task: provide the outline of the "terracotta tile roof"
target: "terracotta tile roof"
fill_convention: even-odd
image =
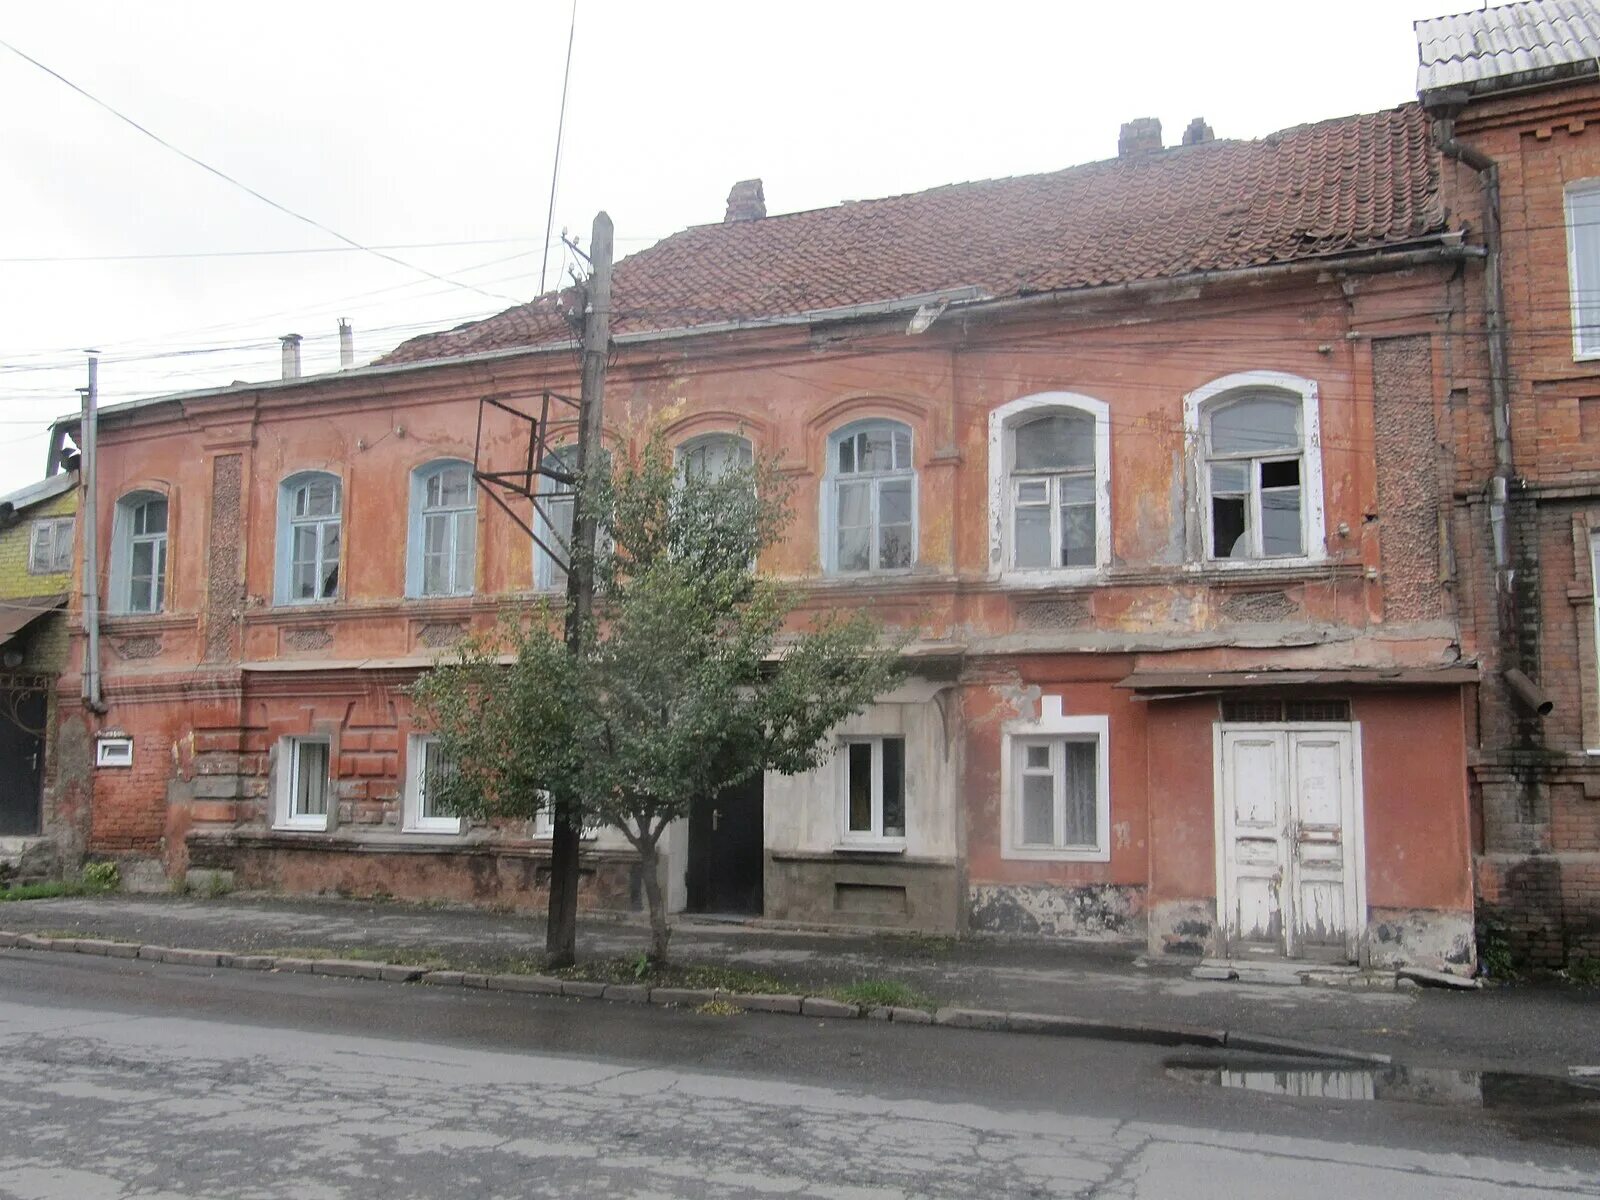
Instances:
[[[742,319],[774,318],[968,287],[997,298],[1255,266],[1408,243],[1445,231],[1446,214],[1439,190],[1439,165],[1420,106],[1409,104],[1396,109],[1300,126],[1254,141],[1215,141],[1037,175],[944,186],[928,191],[740,222],[691,227],[619,262],[614,278],[615,333],[675,329]],[[454,330],[412,338],[380,362],[419,361],[570,339],[559,296],[551,295]]]

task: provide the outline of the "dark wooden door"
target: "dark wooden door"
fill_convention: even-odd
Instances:
[[[716,800],[697,803],[690,813],[687,894],[689,911],[759,915],[762,911],[763,883],[763,780],[758,776],[741,787],[724,792]]]
[[[43,734],[46,718],[46,694],[41,687],[7,687],[0,695],[0,835],[33,835],[39,832],[44,756]]]

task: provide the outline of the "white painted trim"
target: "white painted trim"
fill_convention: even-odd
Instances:
[[[96,743],[96,766],[116,769],[129,768],[133,765],[134,739],[130,737],[98,737]],[[116,753],[117,750],[125,750],[125,753]]]
[[[910,749],[909,740],[902,734],[851,734],[839,738],[838,767],[838,840],[835,851],[903,852],[906,844],[906,835],[886,836],[882,833],[883,823],[883,742],[890,739],[901,741],[901,772],[902,829],[909,826],[911,798],[907,786],[911,774],[907,757]],[[849,755],[846,749],[853,744],[866,744],[872,747],[869,770],[871,774],[871,820],[873,828],[870,832],[852,831],[849,827]]]
[[[408,485],[408,515],[405,570],[405,597],[415,599],[470,596],[475,593],[478,556],[477,536],[478,498],[476,482],[471,475],[472,463],[457,458],[443,457],[422,464],[410,471]],[[454,465],[467,468],[470,506],[473,517],[470,525],[473,542],[473,577],[464,589],[458,586],[454,591],[425,594],[422,589],[424,569],[423,523],[427,484],[434,475]],[[464,510],[440,510],[454,512]]]
[[[1575,195],[1600,192],[1600,179],[1592,178],[1567,183],[1563,195],[1563,215],[1566,228],[1567,260],[1573,361],[1592,361],[1600,358],[1600,345],[1585,346],[1582,339],[1583,319],[1581,296],[1585,290],[1595,293],[1591,304],[1600,316],[1600,279],[1592,281],[1587,289],[1581,288],[1578,267],[1576,231],[1580,224],[1573,219],[1572,203]],[[1600,226],[1591,224],[1589,236],[1600,238]]]
[[[1091,397],[1073,392],[1053,391],[1019,397],[989,412],[988,440],[988,478],[990,545],[989,578],[1020,584],[1094,582],[1111,563],[1111,427],[1108,404]],[[1096,565],[1092,568],[1018,569],[1009,565],[1010,554],[1012,430],[1024,416],[1040,415],[1051,410],[1074,410],[1092,415],[1095,427]]]
[[[423,768],[425,761],[424,749],[427,743],[438,740],[436,736],[427,734],[411,734],[407,740],[405,777],[402,805],[402,833],[458,835],[462,832],[463,824],[461,817],[424,817],[421,812],[422,802]]]
[[[1592,615],[1594,626],[1594,646],[1595,676],[1589,682],[1587,704],[1594,706],[1591,711],[1600,710],[1600,528],[1590,531],[1592,587]],[[1600,756],[1600,746],[1587,748],[1587,754]],[[1600,727],[1600,721],[1595,721],[1595,727]]]
[[[337,801],[333,787],[334,748],[330,737],[316,735],[289,735],[279,738],[274,767],[274,829],[284,831],[325,832],[332,827]],[[327,811],[323,814],[293,814],[292,807],[295,776],[298,767],[298,745],[314,743],[327,746]]]
[[[274,571],[274,605],[302,607],[333,604],[345,593],[346,529],[345,519],[346,493],[344,480],[336,473],[320,468],[309,468],[291,473],[280,480],[276,493],[276,525]],[[293,522],[290,510],[293,489],[317,477],[325,477],[334,481],[337,491],[337,515],[318,519],[321,524],[337,519],[339,526],[339,576],[335,596],[324,598],[292,599],[292,536]]]
[[[1210,382],[1184,396],[1184,426],[1189,486],[1186,493],[1196,501],[1190,506],[1199,523],[1197,543],[1192,537],[1186,569],[1242,571],[1269,569],[1319,563],[1327,559],[1319,388],[1315,381],[1279,371],[1253,370],[1231,374]],[[1216,559],[1208,557],[1210,516],[1209,486],[1202,421],[1204,410],[1210,403],[1235,390],[1261,387],[1277,388],[1299,395],[1301,402],[1304,471],[1302,520],[1306,551],[1305,555],[1250,559]]]
[[[920,558],[920,477],[917,468],[917,438],[915,430],[904,421],[889,417],[869,416],[850,421],[830,431],[825,442],[824,470],[818,506],[819,534],[819,557],[824,575],[842,578],[861,579],[874,577],[905,575],[914,571]],[[835,526],[836,492],[839,481],[847,479],[862,482],[894,478],[909,478],[911,482],[912,530],[912,559],[909,567],[883,570],[871,565],[866,572],[840,573],[837,568],[837,539]],[[878,472],[847,477],[836,474],[837,444],[842,438],[852,435],[871,425],[880,425],[905,430],[910,440],[910,467],[906,473]],[[877,502],[874,488],[874,513]]]
[[[1001,793],[1001,855],[1002,859],[1065,862],[1109,862],[1111,857],[1111,788],[1109,758],[1109,717],[1105,715],[1064,715],[1062,695],[1041,696],[1038,720],[1019,719],[1006,722],[1002,730]],[[1049,739],[1095,740],[1097,748],[1096,822],[1098,842],[1094,847],[1054,848],[1021,847],[1016,843],[1018,803],[1015,762],[1017,740]]]

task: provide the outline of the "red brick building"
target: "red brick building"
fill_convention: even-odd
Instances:
[[[1165,149],[1153,121],[1127,126],[1118,158],[1057,172],[768,217],[758,180],[735,186],[725,222],[689,229],[619,264],[605,430],[616,454],[661,428],[696,469],[750,452],[777,456],[796,483],[796,519],[762,569],[802,582],[809,607],[864,606],[913,633],[911,679],[841,729],[835,759],[803,778],[775,778],[668,833],[666,872],[671,905],[809,922],[1142,941],[1158,952],[1472,968],[1471,834],[1464,783],[1474,663],[1460,653],[1448,542],[1455,413],[1444,386],[1461,275],[1479,256],[1449,219],[1426,115],[1412,105],[1241,141],[1213,140],[1202,122]],[[167,874],[228,870],[239,885],[538,904],[547,851],[537,828],[459,828],[423,795],[428,746],[402,688],[440,652],[511,605],[559,603],[559,573],[472,481],[473,431],[484,395],[523,405],[578,390],[572,330],[553,296],[459,330],[416,338],[367,369],[169,396],[104,412],[95,502],[106,537],[105,712],[66,718],[133,741],[128,763],[93,773],[92,848],[158,860]],[[633,857],[601,835],[586,855],[591,903],[638,903]],[[487,425],[490,469],[519,449],[510,419]]]
[[[1489,936],[1532,964],[1560,967],[1576,956],[1600,956],[1600,677],[1596,657],[1596,564],[1600,557],[1600,77],[1600,10],[1579,0],[1540,0],[1418,23],[1421,62],[1419,89],[1446,151],[1445,200],[1491,257],[1451,287],[1457,314],[1447,369],[1458,474],[1453,506],[1464,652],[1482,661],[1470,771],[1475,815],[1479,900]]]

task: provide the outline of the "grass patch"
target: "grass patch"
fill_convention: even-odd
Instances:
[[[726,1001],[718,999],[697,1005],[693,1011],[705,1015],[724,1017],[740,1015],[744,1010],[737,1006]]]
[[[1573,983],[1584,986],[1600,986],[1600,957],[1587,956],[1570,960],[1565,973],[1568,980]]]
[[[771,976],[737,968],[697,964],[670,964],[664,967],[641,969],[637,959],[601,959],[582,963],[552,972],[557,977],[580,981],[622,984],[645,984],[651,986],[707,990],[716,989],[732,992],[756,994],[790,993],[798,989]]]
[[[12,886],[0,891],[0,902],[23,901],[97,895],[103,894],[109,889],[79,880],[37,882]]]
[[[870,1007],[892,1007],[915,1008],[933,1011],[938,1007],[938,1003],[927,995],[899,981],[875,979],[858,981],[844,987],[830,990],[829,995],[844,1002]]]

